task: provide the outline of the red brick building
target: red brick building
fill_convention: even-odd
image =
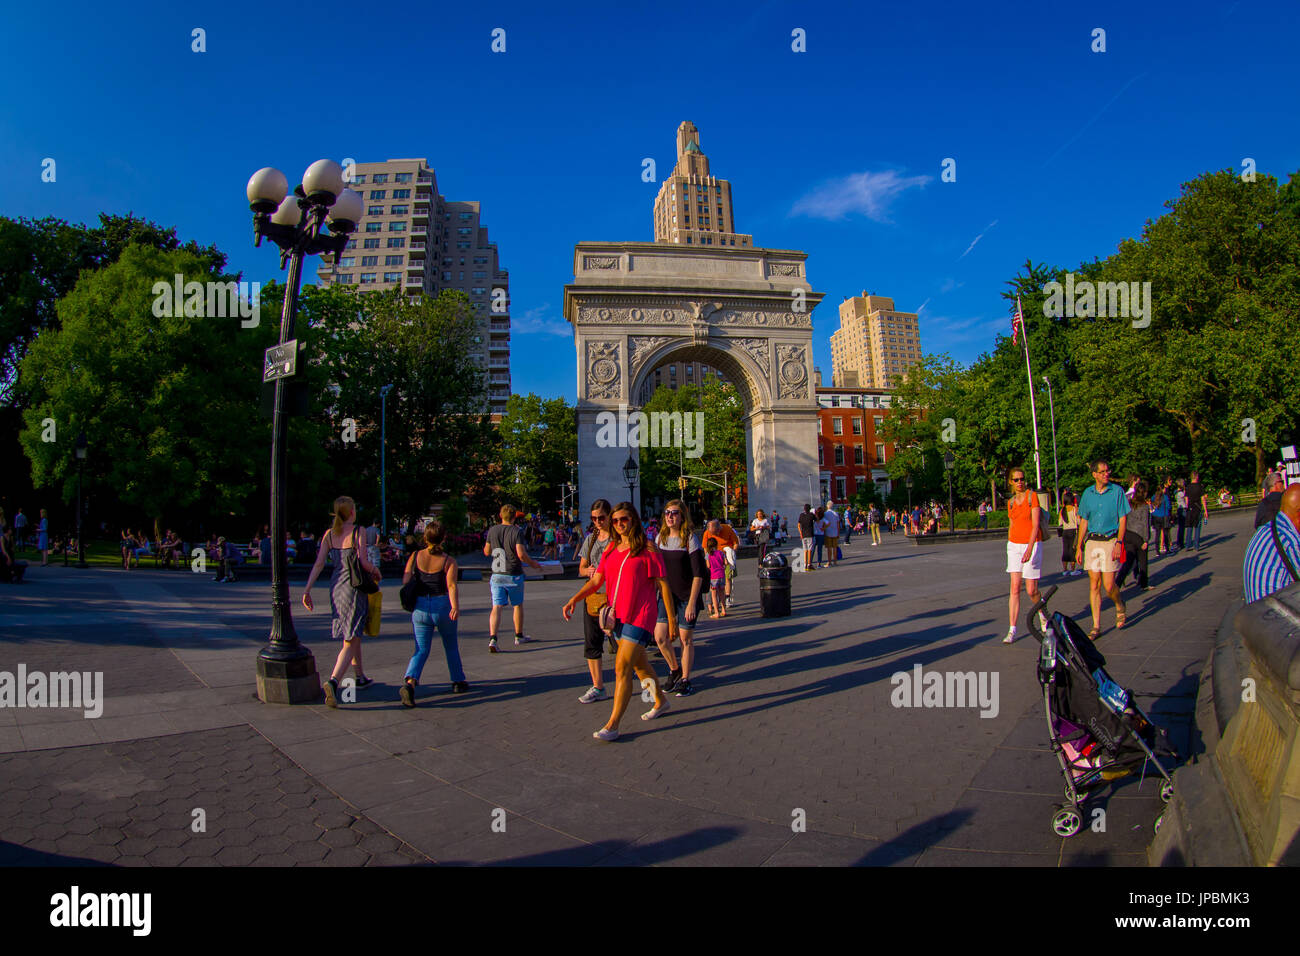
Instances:
[[[818,501],[844,502],[855,495],[861,486],[873,484],[882,495],[887,494],[892,486],[883,467],[894,451],[878,435],[892,397],[888,390],[854,387],[824,387],[819,384],[814,391],[819,407],[819,486],[814,488]]]

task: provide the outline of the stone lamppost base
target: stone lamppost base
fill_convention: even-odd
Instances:
[[[258,698],[265,703],[290,704],[316,703],[322,696],[321,681],[315,665],[314,656],[307,652],[305,656],[286,661],[273,660],[259,655],[256,667]]]

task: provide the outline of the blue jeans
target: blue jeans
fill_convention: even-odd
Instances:
[[[814,534],[814,548],[815,552],[814,561],[817,565],[823,563],[823,552],[825,536]]]
[[[1199,510],[1194,512],[1189,509],[1186,522],[1187,547],[1193,547],[1198,551],[1200,547],[1201,528],[1203,521],[1203,515]]]
[[[449,597],[426,595],[418,598],[416,607],[411,616],[416,646],[416,651],[408,665],[405,676],[418,681],[431,651],[433,635],[435,628],[441,637],[450,677],[453,682],[466,681],[459,653],[457,635],[457,623],[449,617],[451,606]]]

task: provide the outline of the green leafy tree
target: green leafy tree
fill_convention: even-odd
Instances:
[[[507,401],[506,408],[498,427],[502,443],[501,455],[502,497],[526,511],[556,512],[563,488],[571,479],[570,463],[577,463],[576,409],[562,398],[544,399],[530,392],[527,396],[512,395]]]

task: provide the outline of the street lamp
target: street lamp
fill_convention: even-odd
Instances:
[[[905,480],[906,486],[908,490],[908,511],[911,512],[912,508],[912,503],[911,494],[913,486],[913,479],[911,475],[907,473]]]
[[[1060,507],[1059,478],[1059,469],[1057,457],[1057,447],[1054,414],[1054,402],[1050,378],[1045,374],[1042,380],[1046,383],[1049,395],[1049,405],[1053,446],[1054,480],[1054,495],[1056,502],[1056,509],[1059,513]]]
[[[947,471],[950,503],[949,513],[950,519],[950,533],[955,533],[955,520],[952,479],[952,473],[956,459],[954,454],[950,451],[945,451],[943,457],[943,462],[946,473]]]
[[[639,469],[636,460],[630,454],[623,468],[623,475],[629,491],[629,502],[635,504],[633,496],[639,473]]]
[[[380,391],[381,401],[381,527],[383,535],[387,537],[386,518],[386,396],[393,388],[392,383],[381,387]]]
[[[86,434],[83,430],[78,436],[75,446],[75,455],[78,467],[78,507],[76,528],[79,558],[77,568],[84,569],[88,567],[85,557],[82,523],[83,509],[82,486],[82,475],[84,462],[87,456],[88,443]],[[67,549],[65,545],[65,563]]]
[[[294,330],[303,262],[307,255],[332,254],[337,260],[364,211],[362,196],[345,187],[342,167],[326,158],[310,164],[301,183],[290,194],[285,174],[271,167],[259,169],[249,180],[245,191],[253,214],[255,247],[268,237],[280,248],[280,268],[288,266],[278,346],[267,350],[262,381],[274,381],[271,487],[272,619],[269,641],[257,658],[258,695],[265,702],[295,703],[316,701],[322,693],[312,653],[299,642],[292,620],[287,581],[286,526],[286,490],[287,484],[285,380],[296,372],[297,348]],[[330,233],[321,233],[328,217]]]

